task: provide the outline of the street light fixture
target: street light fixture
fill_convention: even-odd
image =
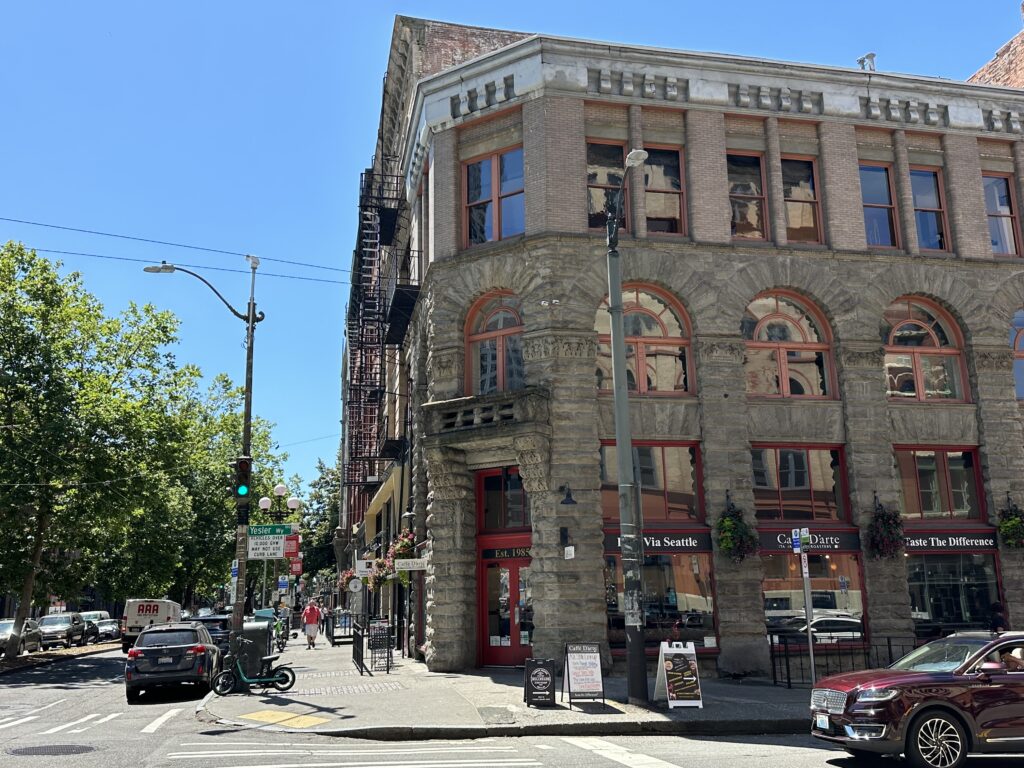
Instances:
[[[616,451],[617,455],[621,561],[623,570],[628,699],[630,703],[645,704],[649,702],[643,628],[642,591],[642,512],[637,502],[628,400],[627,372],[625,354],[621,261],[617,250],[619,223],[623,194],[631,168],[642,166],[649,154],[643,149],[634,149],[627,154],[623,175],[613,203],[613,209],[607,212],[607,263],[609,292],[608,307],[611,323],[612,370]]]
[[[256,274],[260,261],[257,256],[246,255],[251,270],[250,293],[246,314],[235,309],[213,285],[202,276],[188,269],[163,261],[158,265],[144,266],[144,272],[157,274],[184,272],[201,281],[215,294],[234,316],[246,323],[247,331],[242,445],[241,457],[251,457],[252,407],[252,384],[254,333],[256,325],[266,318],[263,312],[257,312],[254,294]],[[238,562],[238,588],[233,598],[233,606],[231,636],[231,648],[237,648],[237,640],[241,635],[244,611],[249,507],[249,499],[236,501],[237,518],[236,523],[236,558]]]

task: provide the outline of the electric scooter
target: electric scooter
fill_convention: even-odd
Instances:
[[[218,695],[225,696],[231,693],[235,688],[239,681],[249,685],[260,685],[265,689],[271,686],[282,692],[291,689],[295,682],[296,678],[294,671],[285,664],[274,667],[270,666],[280,656],[276,655],[262,657],[260,673],[255,678],[250,678],[245,674],[241,661],[242,656],[247,656],[247,651],[241,647],[255,645],[252,641],[245,638],[239,638],[240,650],[240,656],[229,653],[226,657],[230,665],[215,677],[212,686],[213,691]]]

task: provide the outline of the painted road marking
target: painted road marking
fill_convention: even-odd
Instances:
[[[37,713],[45,710],[62,703],[68,699],[61,699],[47,705],[34,709],[29,710],[20,714],[24,715],[28,715]]]
[[[107,722],[117,717],[124,713],[113,713],[115,714],[108,715],[90,724],[83,728],[71,730],[68,733],[81,733],[93,726]]]
[[[28,716],[0,725],[0,729],[5,729],[14,726],[37,719],[38,719],[38,716]]]
[[[53,734],[96,718],[100,717],[100,713],[94,713],[81,718],[72,722],[57,726],[45,731],[39,733],[43,735]]]
[[[162,725],[182,711],[182,709],[178,708],[168,711],[143,728],[140,732],[143,733],[155,733]]]
[[[517,759],[484,761],[479,759],[471,760],[451,759],[453,760],[425,760],[379,761],[375,760],[362,762],[316,762],[316,768],[531,768],[544,765],[536,760],[528,759]],[[245,768],[307,768],[308,763],[300,762],[276,763],[250,765]],[[238,768],[234,766],[224,766],[219,768]]]
[[[676,764],[670,763],[648,755],[633,752],[626,748],[608,741],[594,737],[562,737],[562,740],[579,748],[592,752],[597,755],[630,768],[679,768]]]
[[[329,718],[324,718],[307,715],[300,715],[274,710],[263,710],[240,716],[243,718],[269,724],[279,725],[287,727],[306,728],[329,722]]]
[[[174,752],[166,754],[169,759],[189,759],[219,757],[269,756],[278,755],[301,756],[338,756],[433,754],[515,752],[515,747],[434,746],[418,748],[400,748],[384,749],[376,748],[359,750],[343,749],[312,749],[282,748],[288,745],[275,745],[275,748],[265,749],[223,750],[200,750],[188,752]]]

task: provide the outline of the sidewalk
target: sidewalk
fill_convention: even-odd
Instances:
[[[398,657],[390,674],[360,675],[353,662],[349,643],[332,647],[321,638],[316,650],[306,650],[302,638],[290,642],[279,663],[290,661],[298,679],[294,688],[284,693],[254,689],[250,695],[208,696],[197,706],[197,717],[250,728],[287,732],[317,733],[380,740],[447,739],[534,735],[624,735],[646,733],[702,735],[800,734],[809,732],[809,691],[774,687],[761,681],[702,680],[704,708],[668,709],[663,705],[647,709],[626,704],[626,680],[622,677],[605,678],[607,702],[576,702],[572,708],[558,696],[555,708],[526,707],[523,701],[523,670],[490,669],[458,674],[429,672],[424,664]]]

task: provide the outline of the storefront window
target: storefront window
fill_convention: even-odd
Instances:
[[[976,453],[972,450],[919,450],[897,449],[894,454],[901,485],[901,499],[903,516],[909,519],[967,519],[980,517]]]
[[[699,521],[700,506],[697,494],[697,447],[689,445],[639,445],[634,443],[638,461],[636,480],[640,489],[644,523],[684,523]],[[616,525],[619,521],[617,450],[615,445],[601,445],[601,492],[603,519]]]
[[[815,616],[848,616],[860,618],[863,613],[861,562],[860,555],[853,553],[808,554],[808,565],[811,582],[812,608]],[[770,627],[783,623],[788,619],[804,615],[803,580],[799,557],[791,554],[762,555],[764,570],[763,590],[766,619]]]
[[[670,553],[649,554],[643,559],[642,580],[645,646],[653,647],[662,641],[693,642],[696,648],[717,647],[714,617],[714,598],[711,577],[711,553]],[[625,647],[624,600],[624,588],[620,554],[606,552],[604,571],[609,644],[613,649]]]
[[[758,519],[813,520],[839,520],[845,518],[845,505],[842,488],[842,457],[839,448],[825,449],[797,447],[756,447],[751,450],[756,515]]]
[[[990,617],[992,604],[999,601],[994,554],[973,554],[911,554],[907,556],[908,576],[912,614],[917,635],[922,638],[938,637],[960,629],[987,629]]]

